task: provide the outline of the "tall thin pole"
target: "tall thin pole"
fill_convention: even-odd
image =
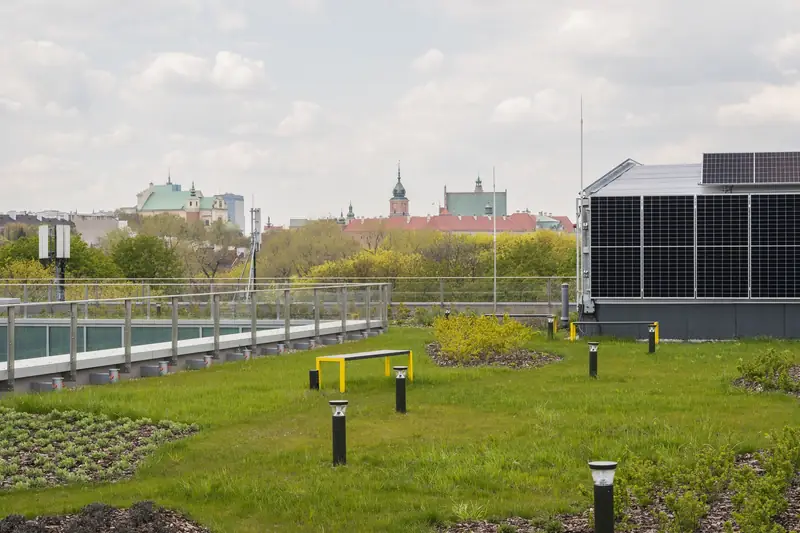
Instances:
[[[496,191],[495,168],[493,165],[492,174],[493,196],[493,206],[492,210],[493,222],[493,314],[497,314],[497,246],[496,223],[497,216],[496,205]]]
[[[581,192],[580,196],[583,196],[584,182],[584,139],[583,141],[584,133],[583,103],[583,98],[581,94],[580,107],[580,188]]]

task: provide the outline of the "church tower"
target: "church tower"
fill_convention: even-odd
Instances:
[[[409,216],[409,201],[406,195],[406,191],[401,182],[400,162],[398,162],[397,182],[393,190],[393,195],[390,201],[390,217]]]
[[[198,198],[194,184],[192,181],[192,185],[190,191],[190,195],[185,209],[187,222],[194,222],[200,220],[200,199]]]

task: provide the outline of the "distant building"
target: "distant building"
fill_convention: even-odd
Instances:
[[[76,231],[88,245],[94,247],[99,245],[102,238],[106,236],[110,231],[127,227],[127,221],[120,221],[113,213],[102,212],[98,213],[86,214],[72,213],[68,216]]]
[[[473,192],[448,192],[446,185],[444,188],[444,205],[440,210],[440,214],[445,214],[467,216],[478,216],[490,214],[495,200],[497,216],[507,216],[507,191],[488,192],[484,192],[482,182],[479,175],[475,183],[475,188]]]
[[[406,195],[406,191],[401,182],[401,175],[400,164],[398,161],[397,176],[397,182],[393,190],[393,194],[390,200],[390,217],[404,217],[409,216],[409,201]],[[349,210],[352,212],[352,203]]]
[[[223,195],[204,196],[202,192],[196,189],[193,182],[189,191],[183,191],[181,185],[172,183],[170,176],[165,185],[155,185],[151,182],[148,188],[137,194],[137,204],[134,211],[141,216],[151,216],[164,213],[176,215],[190,222],[199,220],[208,225],[215,221],[229,222],[228,206]]]
[[[231,193],[225,193],[221,196],[227,205],[228,213],[228,221],[232,223],[244,232],[245,228],[244,199],[242,195]]]

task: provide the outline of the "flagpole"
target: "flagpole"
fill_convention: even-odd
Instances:
[[[497,315],[497,246],[496,223],[497,216],[496,205],[496,191],[495,168],[493,165],[492,174],[493,196],[493,206],[492,210],[493,224],[493,314]]]

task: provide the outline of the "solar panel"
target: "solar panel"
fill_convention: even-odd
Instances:
[[[752,241],[751,254],[752,298],[800,298],[800,195],[751,195],[751,237]]]
[[[746,298],[748,294],[748,197],[744,195],[703,195],[697,197],[697,298]]]
[[[644,197],[644,265],[643,269],[644,279],[644,297],[649,298],[690,298],[694,296],[694,196],[659,196],[657,197]]]
[[[641,197],[592,197],[591,202],[591,276],[592,294],[597,297],[637,298],[641,296]]]
[[[752,184],[755,182],[754,175],[754,153],[709,153],[703,155],[702,184],[736,185],[737,184]]]
[[[781,183],[800,183],[800,152],[766,152],[766,153],[755,153],[755,183],[768,183],[772,184]]]

